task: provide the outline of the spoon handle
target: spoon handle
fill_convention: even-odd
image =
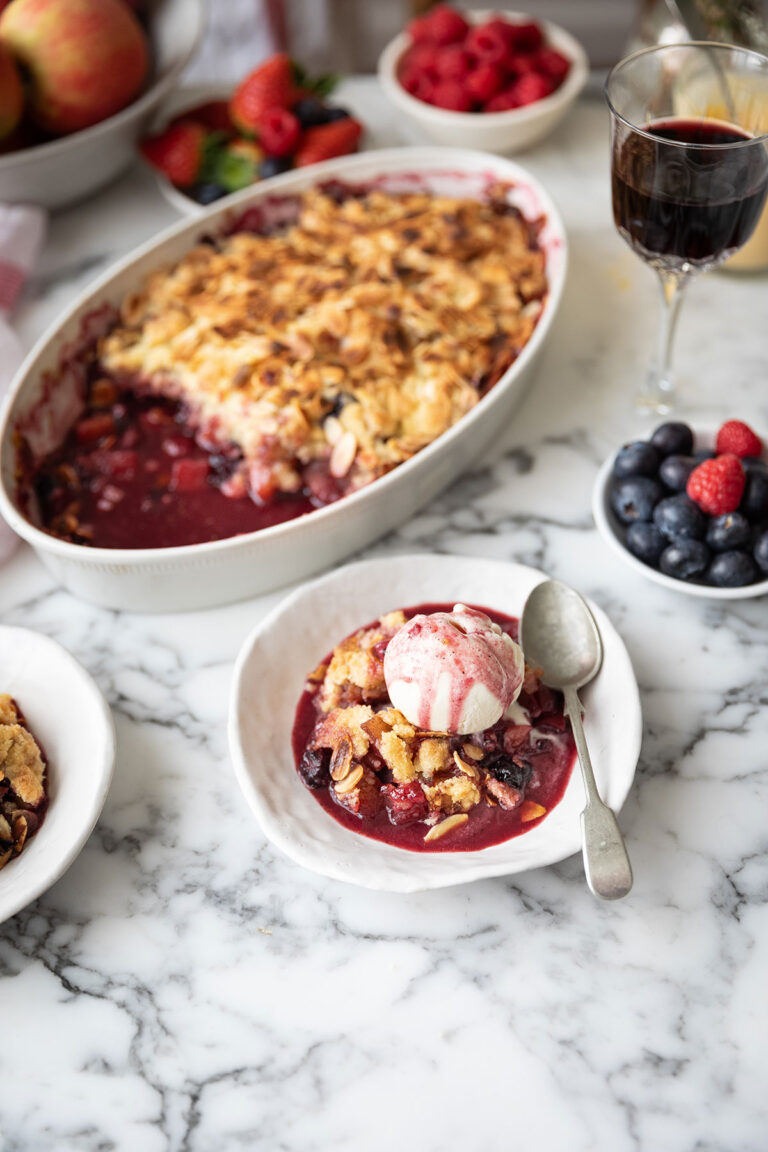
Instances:
[[[614,813],[600,798],[583,729],[581,704],[575,689],[567,687],[564,691],[565,703],[564,711],[570,720],[582,772],[587,799],[587,804],[581,815],[583,855],[586,878],[591,891],[598,897],[609,900],[621,898],[631,890],[633,879],[631,866],[624,841]]]

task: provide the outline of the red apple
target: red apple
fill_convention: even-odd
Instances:
[[[5,139],[16,129],[22,116],[24,97],[21,79],[16,65],[12,56],[0,44],[0,139]]]
[[[79,130],[100,122],[129,104],[139,92],[148,71],[149,49],[145,33],[124,0],[13,0],[0,16],[0,41],[26,69],[30,76],[29,106],[31,115],[40,126],[52,134],[60,135]]]

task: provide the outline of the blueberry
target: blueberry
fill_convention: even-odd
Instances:
[[[626,444],[621,447],[616,455],[613,467],[613,475],[617,478],[621,478],[633,476],[655,476],[659,465],[659,454],[653,446],[644,441],[635,441]]]
[[[711,555],[708,548],[699,540],[679,538],[669,545],[662,554],[660,560],[661,571],[667,575],[678,579],[687,580],[703,574],[709,563]]]
[[[763,531],[757,538],[755,542],[753,554],[757,564],[763,573],[768,574],[768,531]]]
[[[692,452],[693,444],[693,432],[689,426],[680,422],[667,422],[656,428],[651,437],[650,442],[656,448],[662,456],[677,455],[687,455]]]
[[[656,526],[646,522],[637,521],[629,525],[626,534],[625,540],[627,548],[632,554],[645,563],[653,567],[657,566],[662,553],[669,543]]]
[[[748,552],[732,550],[722,552],[714,558],[707,572],[707,582],[719,587],[739,587],[753,583],[758,579],[758,571],[754,560]]]
[[[322,102],[312,97],[308,97],[300,100],[294,105],[292,111],[299,121],[302,128],[318,126],[326,122],[323,117],[325,116],[326,109]]]
[[[213,182],[209,182],[195,186],[191,191],[192,197],[199,203],[203,205],[207,205],[227,194],[225,188],[219,184]]]
[[[748,471],[743,495],[739,510],[752,522],[757,522],[768,517],[768,474],[756,471]]]
[[[682,492],[674,496],[667,497],[658,503],[653,514],[654,523],[666,537],[675,539],[682,538],[699,540],[704,537],[707,525],[706,515]]]
[[[330,750],[307,748],[304,752],[298,767],[299,774],[307,787],[315,789],[326,785],[330,780]]]
[[[670,455],[664,459],[659,468],[659,476],[667,488],[677,492],[685,491],[688,478],[693,469],[697,466],[697,462],[693,456],[683,455]]]
[[[709,522],[705,539],[708,546],[715,552],[723,552],[742,548],[749,543],[752,531],[750,525],[744,516],[737,512],[726,514],[712,518]]]
[[[746,472],[758,472],[763,474],[768,473],[768,466],[762,457],[749,456],[742,458],[742,464]]]
[[[342,107],[329,107],[325,109],[325,118],[323,123],[332,123],[343,119],[350,118],[350,112],[346,109]]]
[[[716,457],[716,453],[712,450],[699,450],[693,453],[693,457],[697,464]]]
[[[661,486],[657,481],[647,477],[639,476],[614,480],[611,488],[610,499],[612,509],[623,523],[628,524],[638,521],[650,521],[654,507],[663,494]]]
[[[260,178],[266,179],[280,174],[290,169],[292,165],[292,159],[288,157],[265,156],[261,161],[259,165],[259,174]]]

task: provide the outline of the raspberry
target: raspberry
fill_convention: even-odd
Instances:
[[[462,85],[455,81],[449,80],[443,80],[435,85],[431,100],[432,104],[445,109],[461,112],[466,112],[472,110],[472,100],[468,93]]]
[[[466,49],[482,63],[490,63],[501,65],[506,61],[510,50],[509,29],[510,25],[503,21],[496,19],[475,27],[470,31],[465,43]]]
[[[537,73],[529,73],[518,78],[513,87],[516,91],[520,106],[529,105],[551,94],[553,90],[553,83],[549,78]]]
[[[410,36],[413,43],[418,45],[431,43],[431,31],[429,22],[426,16],[422,16],[412,19],[408,24],[406,30]]]
[[[464,84],[466,92],[478,103],[484,104],[499,92],[504,82],[504,75],[501,69],[493,64],[481,64],[470,73]]]
[[[259,119],[259,142],[264,152],[270,156],[287,156],[293,153],[297,146],[301,135],[301,127],[296,115],[284,109],[275,107],[266,110]]]
[[[731,453],[707,460],[694,469],[689,478],[686,488],[687,495],[708,515],[717,516],[735,511],[738,507],[743,494],[745,483],[745,475],[740,459]]]
[[[536,52],[543,44],[544,40],[541,27],[535,21],[517,24],[509,24],[509,40],[512,51],[525,53]]]
[[[440,78],[463,83],[471,70],[472,58],[466,50],[459,45],[452,45],[442,51],[438,55],[436,66],[437,73]]]
[[[460,13],[446,4],[439,4],[426,15],[426,20],[429,38],[432,43],[442,46],[459,42],[464,39],[469,29],[468,23]]]
[[[444,53],[436,46],[431,44],[417,44],[404,55],[401,62],[401,71],[415,71],[422,72],[436,78],[439,70],[439,63]]]
[[[432,103],[436,80],[428,74],[408,69],[401,74],[400,81],[405,90],[417,99],[428,103]]]
[[[509,56],[506,62],[507,71],[517,77],[538,71],[537,60],[537,55],[533,54],[514,54]]]
[[[746,423],[736,420],[730,420],[723,424],[718,432],[716,440],[716,450],[719,455],[730,454],[740,457],[755,456],[761,456],[763,445],[760,439]]]
[[[565,78],[570,70],[571,64],[567,57],[553,49],[541,49],[534,58],[538,71],[548,76],[559,86]]]
[[[490,100],[486,101],[483,107],[483,112],[499,112],[511,110],[520,107],[520,100],[516,89],[516,85],[505,89],[493,96]]]

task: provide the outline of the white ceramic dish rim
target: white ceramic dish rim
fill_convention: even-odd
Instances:
[[[571,60],[571,68],[562,85],[548,96],[529,105],[510,110],[480,114],[454,111],[431,105],[412,96],[397,79],[397,70],[400,59],[411,43],[409,34],[404,30],[386,45],[379,58],[378,73],[383,86],[388,95],[401,103],[403,108],[415,115],[425,117],[449,127],[465,128],[477,122],[478,116],[497,127],[527,124],[534,121],[542,113],[575,99],[584,86],[589,74],[588,58],[581,44],[561,26],[523,12],[511,11],[497,11],[489,9],[462,13],[471,24],[479,24],[494,16],[511,23],[518,23],[528,20],[534,21],[544,28],[548,41]]]
[[[747,586],[734,588],[720,588],[690,583],[675,579],[645,564],[629,552],[618,536],[609,504],[609,489],[614,460],[620,448],[617,448],[602,465],[597,475],[593,489],[592,504],[593,517],[600,534],[609,546],[631,567],[653,582],[678,593],[702,599],[725,601],[758,598],[768,594],[768,578]],[[695,433],[697,443],[706,447],[714,444],[714,429],[705,429]]]
[[[51,665],[60,665],[60,676],[66,676],[70,683],[75,679],[86,695],[102,726],[104,743],[99,775],[92,781],[93,787],[84,804],[78,806],[79,821],[67,846],[47,870],[40,872],[34,866],[25,883],[19,884],[6,896],[5,885],[13,886],[20,876],[12,860],[0,873],[0,924],[15,915],[40,896],[62,877],[78,856],[92,832],[103,809],[113,777],[116,747],[114,724],[110,708],[96,682],[77,659],[61,644],[44,634],[20,627],[0,624],[0,640],[11,641],[22,634],[45,653]],[[45,834],[46,821],[26,847],[18,862],[34,863],[37,838]],[[53,764],[50,770],[56,773],[66,772],[66,768]],[[19,701],[23,708],[29,720],[29,702]],[[45,740],[35,724],[31,723],[34,734]],[[57,803],[54,796],[50,805]]]
[[[168,94],[197,51],[203,36],[208,0],[195,0],[198,15],[195,33],[187,51],[165,74],[159,77],[135,100],[115,114],[96,124],[68,135],[0,156],[0,176],[5,170],[21,168],[26,164],[36,163],[43,158],[54,157],[69,150],[72,145],[89,144],[97,146],[101,136],[149,111]]]
[[[405,147],[364,152],[273,177],[264,189],[259,184],[235,194],[223,207],[213,206],[200,215],[177,222],[130,253],[97,278],[45,332],[22,363],[0,408],[0,452],[7,439],[11,411],[38,357],[53,343],[70,320],[97,307],[111,282],[167,242],[188,231],[190,239],[220,225],[260,199],[273,197],[338,176],[353,178],[356,169],[377,167],[381,174],[402,175],[466,170],[469,174],[497,170],[500,178],[515,182],[531,196],[545,220],[545,245],[558,255],[554,266],[547,260],[548,292],[544,308],[530,340],[506,372],[482,400],[452,427],[415,456],[367,486],[337,502],[280,524],[226,539],[176,547],[141,549],[110,549],[80,546],[54,537],[33,525],[19,510],[5,483],[5,471],[0,469],[0,512],[16,532],[34,547],[64,558],[86,560],[91,564],[148,566],[159,561],[174,562],[193,557],[197,559],[248,546],[254,539],[269,540],[301,529],[303,522],[311,517],[314,524],[325,519],[329,528],[351,503],[364,500],[371,490],[382,491],[407,469],[412,470],[446,450],[471,422],[479,418],[526,367],[546,337],[557,312],[567,274],[567,237],[558,209],[539,181],[513,160],[467,149],[432,146],[421,148]]]
[[[385,588],[392,568],[405,563],[414,569],[412,604],[446,598],[438,594],[440,574],[462,570],[480,576],[491,571],[533,586],[549,578],[543,572],[517,563],[464,556],[419,554],[414,556],[400,555],[352,563],[307,583],[283,599],[251,632],[242,645],[234,666],[229,706],[228,739],[235,777],[266,838],[298,865],[326,877],[370,889],[406,893],[441,888],[493,877],[516,874],[556,863],[582,850],[578,820],[573,821],[572,835],[546,850],[540,850],[534,863],[494,859],[496,849],[515,849],[516,839],[477,852],[424,855],[370,840],[335,823],[318,805],[318,811],[340,830],[340,837],[357,846],[372,844],[400,863],[424,860],[439,862],[429,877],[389,873],[386,868],[373,862],[366,873],[356,872],[355,877],[333,855],[286,833],[255,785],[241,737],[239,714],[245,671],[261,637],[287,616],[302,612],[303,602],[318,592],[330,591],[338,580],[353,576],[366,586],[379,579]],[[639,690],[625,645],[604,611],[587,599],[603,638],[604,661],[600,676],[611,675],[614,698],[621,701],[621,749],[630,767],[619,778],[613,757],[609,763],[615,790],[608,799],[617,813],[622,808],[632,786],[641,749],[643,729]],[[280,758],[284,767],[302,788],[296,776],[288,731]],[[582,786],[576,764],[568,788]],[[348,632],[366,622],[350,619]],[[470,599],[484,603],[481,590]],[[307,653],[308,668],[316,654]],[[432,575],[425,578],[427,567]]]

